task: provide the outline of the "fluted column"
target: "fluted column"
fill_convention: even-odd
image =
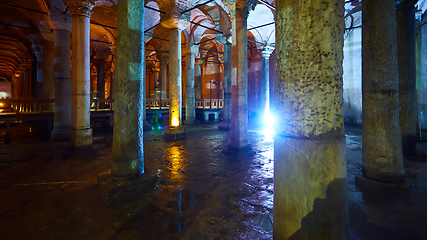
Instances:
[[[276,1],[276,73],[274,91],[274,109],[278,118],[274,130],[274,215],[273,238],[279,240],[291,239],[296,240],[325,239],[330,240],[349,240],[348,204],[345,151],[345,139],[343,119],[343,82],[344,4],[344,0],[315,0],[311,1]]]
[[[198,46],[191,46],[189,52],[187,53],[186,60],[187,58],[186,68],[187,72],[186,77],[186,101],[185,105],[186,109],[186,117],[185,124],[188,125],[197,124],[196,118],[195,107],[195,91],[194,87],[195,81],[195,73],[194,69],[195,65],[195,54],[198,50]]]
[[[269,62],[270,56],[274,49],[274,48],[270,47],[266,47],[261,50],[262,57],[261,72],[261,103],[260,105],[261,109],[259,109],[259,114],[262,114],[262,119],[268,124],[272,124],[272,117],[270,114],[270,86],[269,81],[270,83],[269,72]]]
[[[416,154],[417,119],[418,121],[418,109],[416,83],[416,67],[415,44],[415,9],[414,4],[418,1],[412,0],[406,0],[397,5],[396,15],[397,27],[397,47],[398,65],[399,87],[399,111],[400,127],[402,142],[402,149],[405,154]]]
[[[71,142],[71,147],[76,149],[81,148],[86,148],[92,146],[92,130],[90,127],[90,17],[96,0],[65,0],[68,6],[72,16],[72,31],[73,35],[72,42],[72,47],[73,51],[72,58],[72,82],[71,86],[72,94],[72,100],[71,104],[72,112],[71,119],[72,119]]]
[[[231,123],[231,140],[228,146],[229,150],[237,151],[251,149],[247,138],[248,122],[248,97],[247,93],[248,87],[247,62],[247,18],[250,10],[254,8],[256,1],[250,1],[236,0],[232,5],[230,13],[232,21],[232,46],[233,44],[232,61],[233,73],[236,72],[232,77],[232,100]]]
[[[53,91],[55,98],[54,124],[50,139],[53,141],[66,141],[70,139],[71,121],[71,77],[70,54],[70,42],[71,20],[71,16],[54,10],[49,13],[49,21],[54,33],[53,59],[54,63],[55,91],[49,90],[48,86],[45,87],[44,96],[49,99]],[[45,69],[50,69],[47,65]]]
[[[374,1],[362,1],[362,81],[363,129],[362,170],[364,175],[369,178],[380,181],[391,182],[399,182],[404,180],[404,174],[402,147],[399,122],[399,100],[398,77],[397,51],[396,42],[396,13],[394,0],[378,0]]]
[[[160,88],[160,98],[164,99],[167,98],[167,65],[169,57],[169,56],[167,53],[163,52],[158,52],[159,56],[160,74],[160,84],[159,82]]]
[[[224,80],[223,87],[224,91],[223,108],[223,119],[222,123],[219,124],[219,128],[223,130],[230,130],[231,126],[231,122],[232,88],[232,84],[231,80],[232,74],[232,44],[228,42],[224,42]]]

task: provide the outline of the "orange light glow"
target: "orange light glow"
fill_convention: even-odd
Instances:
[[[179,121],[177,117],[175,117],[172,119],[172,123],[171,123],[173,127],[175,127],[179,126]]]

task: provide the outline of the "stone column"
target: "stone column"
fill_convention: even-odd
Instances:
[[[50,139],[53,141],[66,141],[70,139],[71,121],[71,77],[70,54],[70,43],[71,17],[58,11],[51,11],[49,15],[49,22],[54,32],[54,51],[52,59],[54,59],[54,64],[55,90],[51,91],[48,86],[45,87],[44,96],[47,98],[51,98],[52,91],[54,94],[55,101],[54,118],[54,124]],[[51,69],[46,65],[45,73]],[[45,58],[46,62],[50,60]]]
[[[117,27],[117,49],[115,75],[115,107],[111,174],[105,174],[98,176],[98,185],[102,196],[109,201],[113,201],[118,200],[147,191],[153,190],[157,179],[157,175],[152,173],[144,167],[143,134],[143,113],[142,109],[146,107],[143,99],[143,95],[145,86],[144,65],[144,0],[118,0]]]
[[[195,65],[195,54],[198,50],[198,45],[196,46],[191,46],[186,58],[187,58],[186,71],[187,69],[186,80],[186,117],[185,124],[188,125],[198,124],[198,121],[196,120],[195,105],[195,91],[194,87],[195,81],[195,73],[194,69]]]
[[[362,169],[364,176],[375,180],[389,182],[398,182],[404,179],[403,159],[399,121],[399,101],[398,78],[397,52],[396,41],[396,13],[394,0],[379,0],[375,1],[362,1],[362,77],[363,132]]]
[[[416,68],[415,45],[415,9],[414,4],[418,1],[410,0],[408,1],[404,1],[397,6],[397,12],[396,16],[397,26],[397,49],[398,65],[399,87],[399,105],[400,109],[399,114],[402,143],[403,152],[407,154],[415,154],[416,152],[417,120],[418,120],[418,107],[416,85]]]
[[[201,67],[205,62],[205,61],[201,59],[197,59],[196,61],[195,59],[195,98],[196,100],[200,100],[202,98],[201,93]]]
[[[262,57],[261,74],[261,105],[260,103],[261,108],[258,114],[262,114],[262,118],[261,118],[266,124],[270,125],[273,123],[272,118],[270,114],[270,88],[269,67],[269,60],[270,56],[274,49],[275,48],[271,47],[267,46],[261,50]]]
[[[247,140],[248,118],[248,99],[247,92],[248,88],[247,63],[247,18],[250,10],[254,8],[256,1],[250,0],[251,1],[236,0],[231,8],[230,14],[232,21],[232,49],[232,65],[233,69],[232,82],[232,100],[231,123],[231,140],[228,149],[234,151],[247,150],[251,148]]]
[[[95,91],[95,95],[97,99],[105,99],[105,77],[106,73],[105,68],[105,60],[110,56],[107,54],[97,54],[96,56],[97,62],[96,66],[97,70],[97,87]],[[105,104],[103,103],[99,103],[99,107],[100,109],[104,108]]]
[[[112,69],[110,69],[111,73],[110,84],[110,99],[115,99],[115,81],[116,57],[116,46],[114,45],[110,45],[109,48],[113,56],[111,61],[113,62],[112,67]]]
[[[37,83],[36,88],[37,98],[43,98],[43,74],[44,64],[43,59],[44,61],[43,53],[44,51],[43,46],[45,45],[41,44],[33,44],[33,50],[35,54],[36,60],[37,58],[36,65],[36,79]]]
[[[168,59],[169,57],[167,53],[163,52],[158,52],[159,56],[160,74],[160,84],[159,82],[160,88],[160,98],[164,99],[167,98],[167,67]]]
[[[308,240],[313,239],[346,240],[350,239],[349,234],[347,186],[345,152],[345,139],[343,119],[343,68],[344,0],[316,0],[314,1],[277,1],[276,6],[276,70],[274,103],[278,118],[275,129],[274,152],[274,239],[289,239]]]
[[[54,56],[55,50],[53,41],[44,41],[43,46],[44,44],[43,51],[43,88],[42,93],[43,91],[43,98],[48,99],[55,99],[55,78],[54,61],[56,57]],[[70,59],[70,52],[69,54],[70,46],[62,45],[63,48],[68,50],[68,59]],[[68,37],[71,29],[71,25],[70,23],[70,29],[63,29],[68,31]],[[69,18],[68,22],[71,23],[71,21],[71,17],[67,17]],[[56,35],[61,34],[59,31],[56,31]],[[58,42],[57,45],[59,47],[61,42]],[[67,57],[63,56],[57,55],[57,57]],[[70,80],[70,71],[68,77]],[[55,34],[55,28],[54,30],[54,36]],[[68,65],[70,65],[69,62],[68,60]],[[61,30],[60,28],[56,30]],[[58,37],[58,41],[60,40]],[[70,42],[68,39],[68,43]]]
[[[228,42],[224,42],[224,80],[223,87],[224,91],[223,108],[223,120],[219,125],[219,129],[224,130],[230,130],[231,126],[231,112],[232,90],[231,78],[232,74],[232,44]]]
[[[76,149],[81,149],[90,147],[92,144],[92,130],[90,127],[90,17],[96,0],[65,0],[68,6],[72,16],[72,31],[73,35],[72,42],[72,48],[73,52],[72,57],[72,82],[71,86],[72,94],[72,113],[71,148]]]

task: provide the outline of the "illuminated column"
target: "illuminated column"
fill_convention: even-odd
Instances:
[[[195,98],[196,100],[200,100],[202,98],[201,95],[201,67],[205,62],[205,61],[201,59],[197,59],[196,61],[195,59]]]
[[[53,141],[66,141],[70,139],[71,121],[71,77],[70,54],[70,42],[71,20],[70,16],[57,11],[50,11],[49,16],[49,22],[54,31],[54,49],[53,58],[54,64],[53,69],[55,80],[55,91],[48,90],[48,86],[45,87],[44,96],[47,98],[51,98],[54,92],[55,103],[54,112],[54,124],[50,139]],[[46,69],[52,70],[47,65]]]
[[[232,58],[232,100],[231,123],[231,140],[228,149],[234,151],[247,150],[251,148],[247,140],[248,118],[248,99],[247,92],[248,88],[247,63],[247,18],[250,10],[251,10],[255,7],[256,1],[250,1],[236,0],[233,4],[230,13],[232,21],[232,43],[233,47]]]
[[[160,98],[164,99],[167,98],[167,65],[169,57],[167,53],[163,52],[158,52],[159,56],[160,74],[160,84],[159,82],[160,88]]]
[[[143,99],[143,95],[145,86],[144,65],[144,0],[119,0],[117,8],[117,48],[115,74],[115,102],[112,157],[111,174],[103,174],[98,176],[98,185],[102,197],[108,201],[119,200],[148,191],[153,190],[157,179],[157,175],[144,168],[143,129],[143,110],[145,106]]]
[[[399,100],[398,77],[397,51],[396,42],[396,13],[394,0],[379,0],[375,1],[362,1],[362,14],[362,79],[363,129],[362,170],[364,175],[368,178],[380,181],[391,182],[398,182],[404,179],[403,157],[399,121]]]
[[[267,123],[268,124],[272,124],[274,120],[272,120],[272,116],[270,114],[270,88],[269,84],[270,80],[269,75],[269,60],[270,56],[274,49],[274,48],[268,46],[261,50],[262,57],[261,74],[261,108],[259,113],[263,115],[262,116],[261,120]]]
[[[194,87],[195,83],[195,74],[194,70],[195,64],[195,53],[198,52],[198,45],[194,46],[191,46],[186,58],[187,60],[186,68],[187,72],[186,77],[186,118],[185,123],[186,125],[190,125],[200,123],[196,120],[195,105],[195,91]]]
[[[232,66],[232,44],[228,42],[224,42],[224,81],[223,86],[224,92],[223,115],[223,119],[222,123],[219,124],[219,129],[226,130],[230,130],[231,126],[231,112],[232,90],[231,86]]]
[[[169,110],[169,125],[164,131],[164,141],[173,141],[182,139],[186,139],[186,133],[185,128],[182,127],[182,75],[181,52],[181,31],[188,25],[191,11],[181,14],[184,10],[190,8],[190,3],[188,2],[183,3],[179,2],[176,6],[170,7],[164,6],[165,2],[159,1],[159,8],[166,10],[166,14],[162,15],[161,23],[164,27],[169,28],[169,103],[170,101]],[[168,1],[166,4],[170,4]]]
[[[72,111],[71,117],[72,121],[71,140],[71,147],[74,149],[86,148],[92,146],[92,130],[90,127],[90,17],[96,0],[66,0],[66,2],[72,15],[72,31],[73,35],[72,42],[72,48],[73,52],[72,57],[72,81],[71,88],[72,96],[71,107]]]
[[[418,118],[418,109],[416,83],[416,67],[415,44],[415,9],[414,4],[418,1],[411,0],[405,1],[397,5],[397,12],[396,16],[397,24],[397,49],[398,65],[399,87],[399,103],[400,109],[399,114],[402,143],[402,148],[404,153],[415,154],[416,150],[417,122]]]
[[[308,240],[312,239],[349,240],[347,181],[345,153],[345,139],[343,119],[343,83],[344,7],[344,0],[324,0],[322,1],[304,1],[277,1],[276,6],[276,72],[273,103],[277,118],[274,141],[274,239],[285,239]]]

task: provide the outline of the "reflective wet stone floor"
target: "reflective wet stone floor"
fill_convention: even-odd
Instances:
[[[92,154],[81,155],[64,151],[69,144],[43,141],[31,135],[24,143],[13,142],[9,145],[0,144],[0,213],[1,239],[272,239],[273,205],[273,174],[274,150],[273,137],[260,130],[248,130],[249,139],[254,151],[253,155],[240,157],[223,153],[230,136],[229,132],[219,131],[216,124],[188,127],[187,140],[169,143],[163,142],[163,133],[158,130],[144,133],[145,167],[159,173],[158,188],[151,192],[120,203],[106,204],[101,200],[96,183],[97,174],[109,172],[111,157],[112,135],[94,129],[94,142]],[[411,186],[411,196],[360,189],[355,183],[355,176],[361,175],[361,126],[346,126],[350,225],[351,239],[427,239],[427,162],[406,162],[405,167]],[[420,141],[417,146],[420,152],[427,153],[427,142]]]

